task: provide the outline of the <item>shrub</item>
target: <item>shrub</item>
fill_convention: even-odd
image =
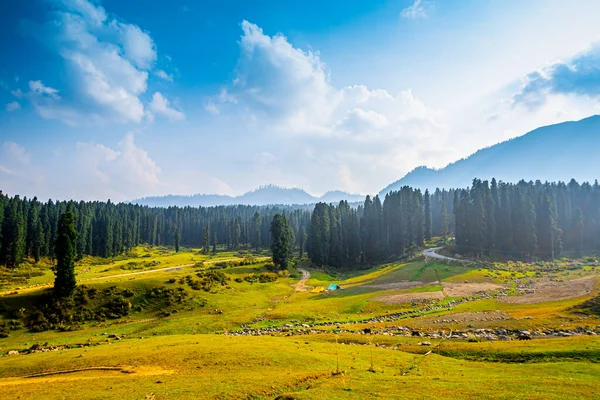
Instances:
[[[9,336],[10,330],[9,324],[5,321],[0,321],[0,338],[5,338]]]
[[[10,330],[18,330],[23,328],[23,324],[21,321],[17,320],[12,320],[8,322]]]
[[[119,296],[114,298],[105,304],[103,308],[105,309],[107,314],[109,318],[119,318],[128,315],[131,309],[131,303],[122,297]]]

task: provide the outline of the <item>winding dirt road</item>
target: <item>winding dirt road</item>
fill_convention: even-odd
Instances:
[[[302,291],[306,291],[309,289],[306,285],[307,280],[310,279],[310,272],[304,269],[300,268],[297,269],[302,273],[302,276],[300,280],[296,285],[294,290],[295,292]]]
[[[449,260],[460,261],[458,259],[441,255],[436,253],[436,251],[441,249],[445,246],[442,246],[438,247],[432,248],[424,250],[420,253],[426,257],[432,257],[430,258]]]

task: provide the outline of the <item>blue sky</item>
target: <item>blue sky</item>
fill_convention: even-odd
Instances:
[[[0,5],[0,189],[8,193],[47,198],[108,199],[120,201],[148,195],[206,193],[239,194],[265,184],[300,187],[316,195],[333,189],[372,194],[420,164],[439,168],[478,149],[517,136],[539,126],[597,114],[600,91],[600,27],[597,23],[600,3],[587,1],[436,1],[412,0],[283,2],[279,1],[169,1],[5,0]]]

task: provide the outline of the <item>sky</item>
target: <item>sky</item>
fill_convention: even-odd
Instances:
[[[375,193],[418,166],[441,167],[483,148],[523,134],[540,126],[587,117],[600,111],[600,1],[490,1],[390,0],[285,2],[281,1],[37,0],[3,0],[0,7],[0,191],[37,198],[125,201],[151,195],[209,193],[238,195],[266,184],[302,188],[314,195],[337,189],[360,194]]]

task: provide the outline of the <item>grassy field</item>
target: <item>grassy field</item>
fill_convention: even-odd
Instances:
[[[89,293],[98,293],[86,303],[90,309],[102,310],[103,304],[115,296],[124,298],[131,306],[130,312],[119,318],[103,317],[59,329],[33,332],[25,326],[13,326],[7,337],[0,339],[0,396],[4,398],[74,398],[68,394],[77,393],[77,398],[117,399],[220,398],[344,399],[381,398],[521,398],[525,399],[600,398],[600,330],[598,270],[597,264],[540,272],[540,266],[514,263],[458,266],[415,259],[409,262],[394,262],[359,271],[335,273],[313,269],[304,261],[296,266],[311,271],[307,290],[295,291],[301,273],[293,267],[283,272],[272,272],[266,257],[228,251],[209,257],[189,248],[177,254],[172,249],[141,247],[118,259],[108,260],[86,257],[77,266],[77,278]],[[0,301],[5,321],[14,321],[43,300],[53,277],[48,260],[16,271],[2,271],[3,292]],[[533,341],[500,341],[497,337],[498,330],[514,332],[526,329],[534,333]],[[548,285],[569,295],[557,301],[543,296]],[[321,293],[312,288],[327,288],[332,282],[344,289]],[[533,293],[537,296],[534,303],[514,302]],[[487,330],[496,336],[492,341],[476,330]],[[210,275],[220,279],[206,283]]]

